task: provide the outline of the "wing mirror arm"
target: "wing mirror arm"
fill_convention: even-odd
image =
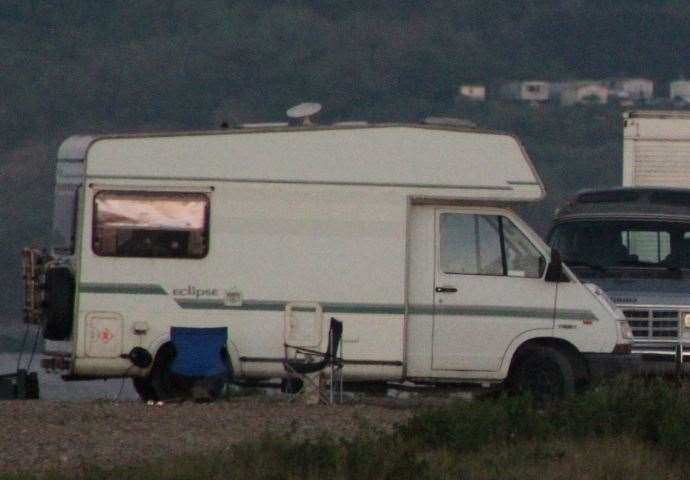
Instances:
[[[547,267],[544,279],[548,282],[567,282],[568,279],[564,272],[563,268],[563,264],[559,250],[553,249],[552,248],[550,261]]]

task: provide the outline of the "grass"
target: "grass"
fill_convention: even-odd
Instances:
[[[690,445],[690,387],[674,385],[657,380],[649,382],[624,380],[614,384],[595,388],[581,395],[544,405],[537,405],[528,397],[503,397],[498,399],[473,402],[458,401],[447,406],[424,409],[391,433],[383,434],[364,427],[357,437],[347,439],[324,435],[318,438],[298,441],[286,436],[267,436],[203,455],[183,455],[144,465],[104,470],[89,467],[82,471],[83,478],[224,479],[393,479],[397,480],[454,479],[478,480],[499,479],[543,480],[567,478],[572,479],[683,479],[690,464],[684,456]],[[58,471],[43,477],[61,479],[70,477]]]

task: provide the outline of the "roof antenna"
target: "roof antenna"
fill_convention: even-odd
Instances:
[[[287,110],[286,115],[296,124],[301,120],[303,126],[311,126],[315,124],[311,121],[311,117],[319,113],[322,109],[322,105],[320,103],[310,102],[298,104]]]

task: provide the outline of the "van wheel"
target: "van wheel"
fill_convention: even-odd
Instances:
[[[150,383],[156,400],[162,401],[173,400],[185,400],[191,398],[192,382],[173,374],[170,368],[174,358],[175,354],[173,345],[169,344],[161,348],[156,358],[150,374]]]
[[[142,401],[147,402],[153,400],[157,400],[155,389],[153,388],[151,375],[143,377],[132,377],[132,383],[134,388],[137,393]]]
[[[67,267],[57,267],[47,270],[45,277],[45,290],[43,335],[46,339],[51,340],[62,341],[67,339],[71,336],[74,306],[75,283],[73,274]]]
[[[206,378],[194,377],[186,377],[174,374],[170,368],[175,355],[174,349],[170,343],[160,350],[152,368],[150,376],[150,383],[154,396],[153,400],[164,401],[179,400],[212,401],[222,396],[229,376],[219,376]]]
[[[539,401],[561,398],[574,393],[576,384],[574,368],[569,358],[563,353],[553,348],[535,346],[523,351],[516,360],[516,364],[511,370],[508,381],[509,390],[515,393],[529,393]]]

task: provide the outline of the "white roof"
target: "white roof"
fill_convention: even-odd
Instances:
[[[624,118],[643,118],[662,119],[667,118],[690,119],[690,112],[686,111],[676,110],[677,111],[669,110],[634,110],[623,113]]]
[[[94,179],[120,178],[157,180],[214,181],[348,185],[365,185],[404,188],[414,190],[411,194],[428,194],[467,198],[477,197],[477,192],[482,191],[482,199],[489,191],[500,200],[534,200],[544,197],[543,186],[525,151],[517,139],[511,135],[467,129],[417,125],[381,125],[356,128],[332,127],[267,129],[254,131],[240,130],[186,134],[117,136],[97,138],[90,143],[86,165],[87,177]]]
[[[76,135],[68,138],[60,145],[57,156],[58,156],[58,160],[83,160],[85,153],[89,146],[97,137],[86,135]]]
[[[661,141],[660,148],[667,150],[667,154],[687,157],[687,152],[681,147],[680,143],[690,141],[690,112],[674,111],[638,111],[630,111],[623,115],[626,119],[624,131],[624,138],[634,140],[638,142],[651,142],[655,145]],[[641,156],[641,151],[636,154]],[[638,150],[642,146],[638,144]]]

